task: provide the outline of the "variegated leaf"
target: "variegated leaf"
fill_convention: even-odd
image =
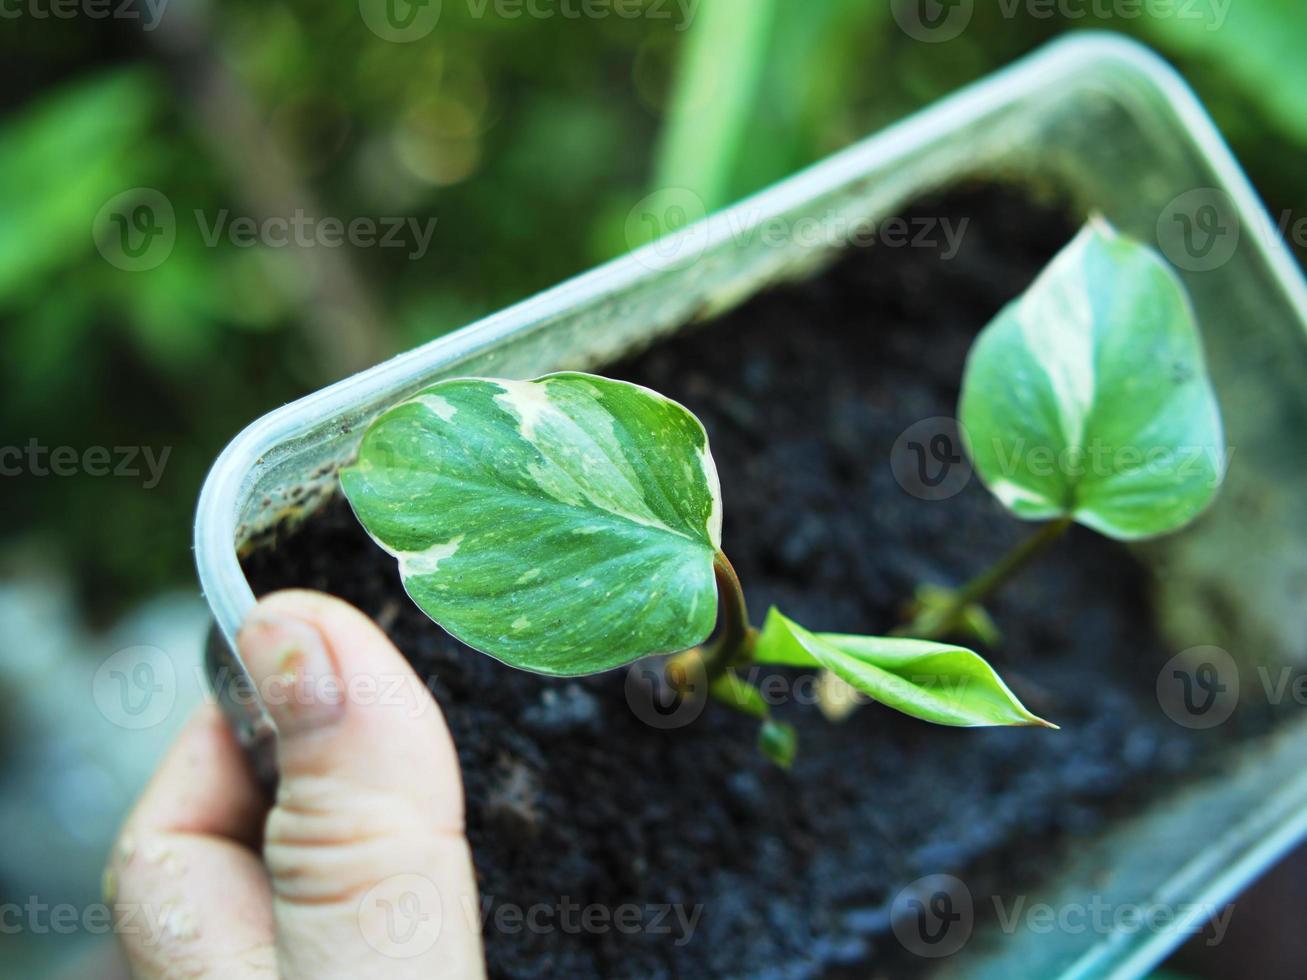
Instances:
[[[647,655],[685,649],[703,641],[715,625],[717,607],[713,562],[720,543],[721,511],[718,479],[702,424],[681,405],[639,386],[579,373],[562,373],[530,381],[459,379],[439,383],[382,414],[365,435],[355,464],[341,472],[342,487],[360,520],[376,542],[397,558],[407,592],[426,613],[461,641],[516,667],[554,675],[581,675],[620,666]]]
[[[1179,278],[1155,251],[1114,231],[1105,221],[1096,218],[1060,253],[1024,295],[1001,312],[977,339],[966,364],[959,412],[968,451],[983,482],[1017,517],[1039,520],[1066,516],[1117,539],[1137,539],[1168,533],[1190,521],[1208,505],[1223,479],[1226,461],[1220,414],[1205,364],[1192,305]]]

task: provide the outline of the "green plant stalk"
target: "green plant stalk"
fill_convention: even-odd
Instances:
[[[949,604],[941,612],[929,611],[915,617],[909,622],[893,630],[891,635],[929,640],[940,640],[955,628],[969,606],[983,602],[1049,548],[1073,523],[1072,517],[1063,517],[1043,525],[1032,535],[1020,543],[990,568],[973,578],[954,594]]]
[[[677,655],[668,662],[668,677],[679,686],[685,678],[692,676],[688,669],[691,660],[696,658],[700,660],[709,682],[715,681],[729,669],[747,664],[752,660],[758,630],[750,625],[746,603],[738,576],[728,558],[721,550],[714,557],[714,572],[717,582],[721,613],[722,625],[715,638],[706,645],[693,648]]]

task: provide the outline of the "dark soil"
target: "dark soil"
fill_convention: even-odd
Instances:
[[[927,873],[961,873],[977,896],[1055,870],[1058,854],[1193,768],[1241,725],[1201,734],[1167,721],[1153,694],[1158,669],[1171,654],[1152,631],[1146,575],[1123,548],[1078,528],[989,606],[1006,638],[989,656],[1032,710],[1061,724],[1063,730],[957,730],[928,726],[873,705],[836,727],[805,703],[779,709],[800,733],[800,755],[790,773],[768,766],[754,748],[756,724],[713,704],[688,726],[663,731],[641,722],[624,697],[625,670],[578,681],[551,680],[512,670],[457,643],[428,621],[404,596],[394,567],[338,500],[291,537],[246,561],[256,592],[301,585],[336,593],[378,619],[429,682],[457,741],[467,787],[469,827],[484,901],[492,909],[485,936],[491,975],[511,978],[809,977],[859,963],[861,976],[918,970],[889,931],[888,907],[899,887]],[[902,490],[890,468],[891,447],[909,424],[954,412],[965,354],[975,333],[1071,238],[1076,226],[1063,212],[996,187],[977,187],[919,205],[909,217],[969,222],[956,257],[939,248],[874,246],[853,251],[812,281],[775,288],[710,326],[686,333],[606,372],[648,385],[687,404],[707,425],[724,490],[726,543],[757,621],[772,602],[814,630],[887,632],[918,581],[956,582],[978,571],[1028,533],[974,481],[948,501],[924,501]],[[533,931],[493,910],[541,905],[556,929]],[[594,905],[634,917],[585,929],[577,907]],[[675,913],[659,918],[665,904],[699,917],[688,938]]]

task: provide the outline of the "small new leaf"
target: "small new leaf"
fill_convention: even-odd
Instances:
[[[1035,520],[1069,517],[1110,537],[1129,541],[1173,532],[1197,516],[1211,501],[1223,479],[1226,459],[1219,409],[1206,368],[1192,305],[1179,278],[1155,251],[1114,231],[1105,221],[1096,218],[1060,253],[1023,296],[1003,310],[978,337],[966,364],[959,413],[969,454],[984,484],[1018,517]]]
[[[767,719],[760,728],[757,742],[759,750],[767,759],[783,769],[789,769],[797,755],[798,739],[795,729],[789,724]]]
[[[755,645],[755,658],[761,662],[790,666],[826,668],[859,691],[881,703],[909,715],[937,724],[966,727],[997,726],[1030,726],[1057,727],[1028,711],[983,658],[968,649],[935,642],[914,639],[811,633],[772,608]]]
[[[702,424],[683,406],[640,386],[584,374],[565,372],[528,382],[470,378],[441,382],[385,412],[366,432],[355,464],[341,472],[341,485],[359,520],[378,544],[397,558],[406,591],[431,618],[468,645],[516,667],[559,676],[588,674],[624,665],[648,655],[684,650],[705,640],[716,622],[718,600],[712,562],[720,544],[721,510],[718,478]]]
[[[768,719],[770,712],[769,706],[760,691],[732,670],[728,670],[710,684],[709,692],[716,700],[737,711],[760,720]]]

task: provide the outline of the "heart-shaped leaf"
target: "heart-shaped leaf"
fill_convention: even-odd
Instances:
[[[1096,218],[1060,253],[1023,296],[1003,310],[979,335],[966,364],[959,412],[969,453],[982,481],[1018,517],[1035,520],[1066,516],[1117,539],[1137,539],[1168,533],[1186,524],[1208,505],[1223,479],[1226,460],[1219,410],[1206,369],[1192,305],[1177,276],[1155,251],[1114,231],[1106,222]]]
[[[859,691],[881,703],[909,715],[937,724],[966,727],[995,726],[1032,726],[1055,727],[1027,710],[982,657],[967,649],[936,642],[915,639],[811,633],[772,608],[755,645],[755,658],[761,662],[790,666],[826,668]]]
[[[360,521],[378,543],[398,559],[406,591],[423,610],[458,639],[515,667],[553,675],[581,675],[621,666],[644,656],[686,649],[705,640],[716,622],[717,605],[713,563],[720,544],[721,509],[718,479],[703,427],[686,408],[643,387],[584,374],[563,372],[533,381],[458,379],[439,383],[384,413],[365,434],[356,463],[341,473],[342,487]]]

